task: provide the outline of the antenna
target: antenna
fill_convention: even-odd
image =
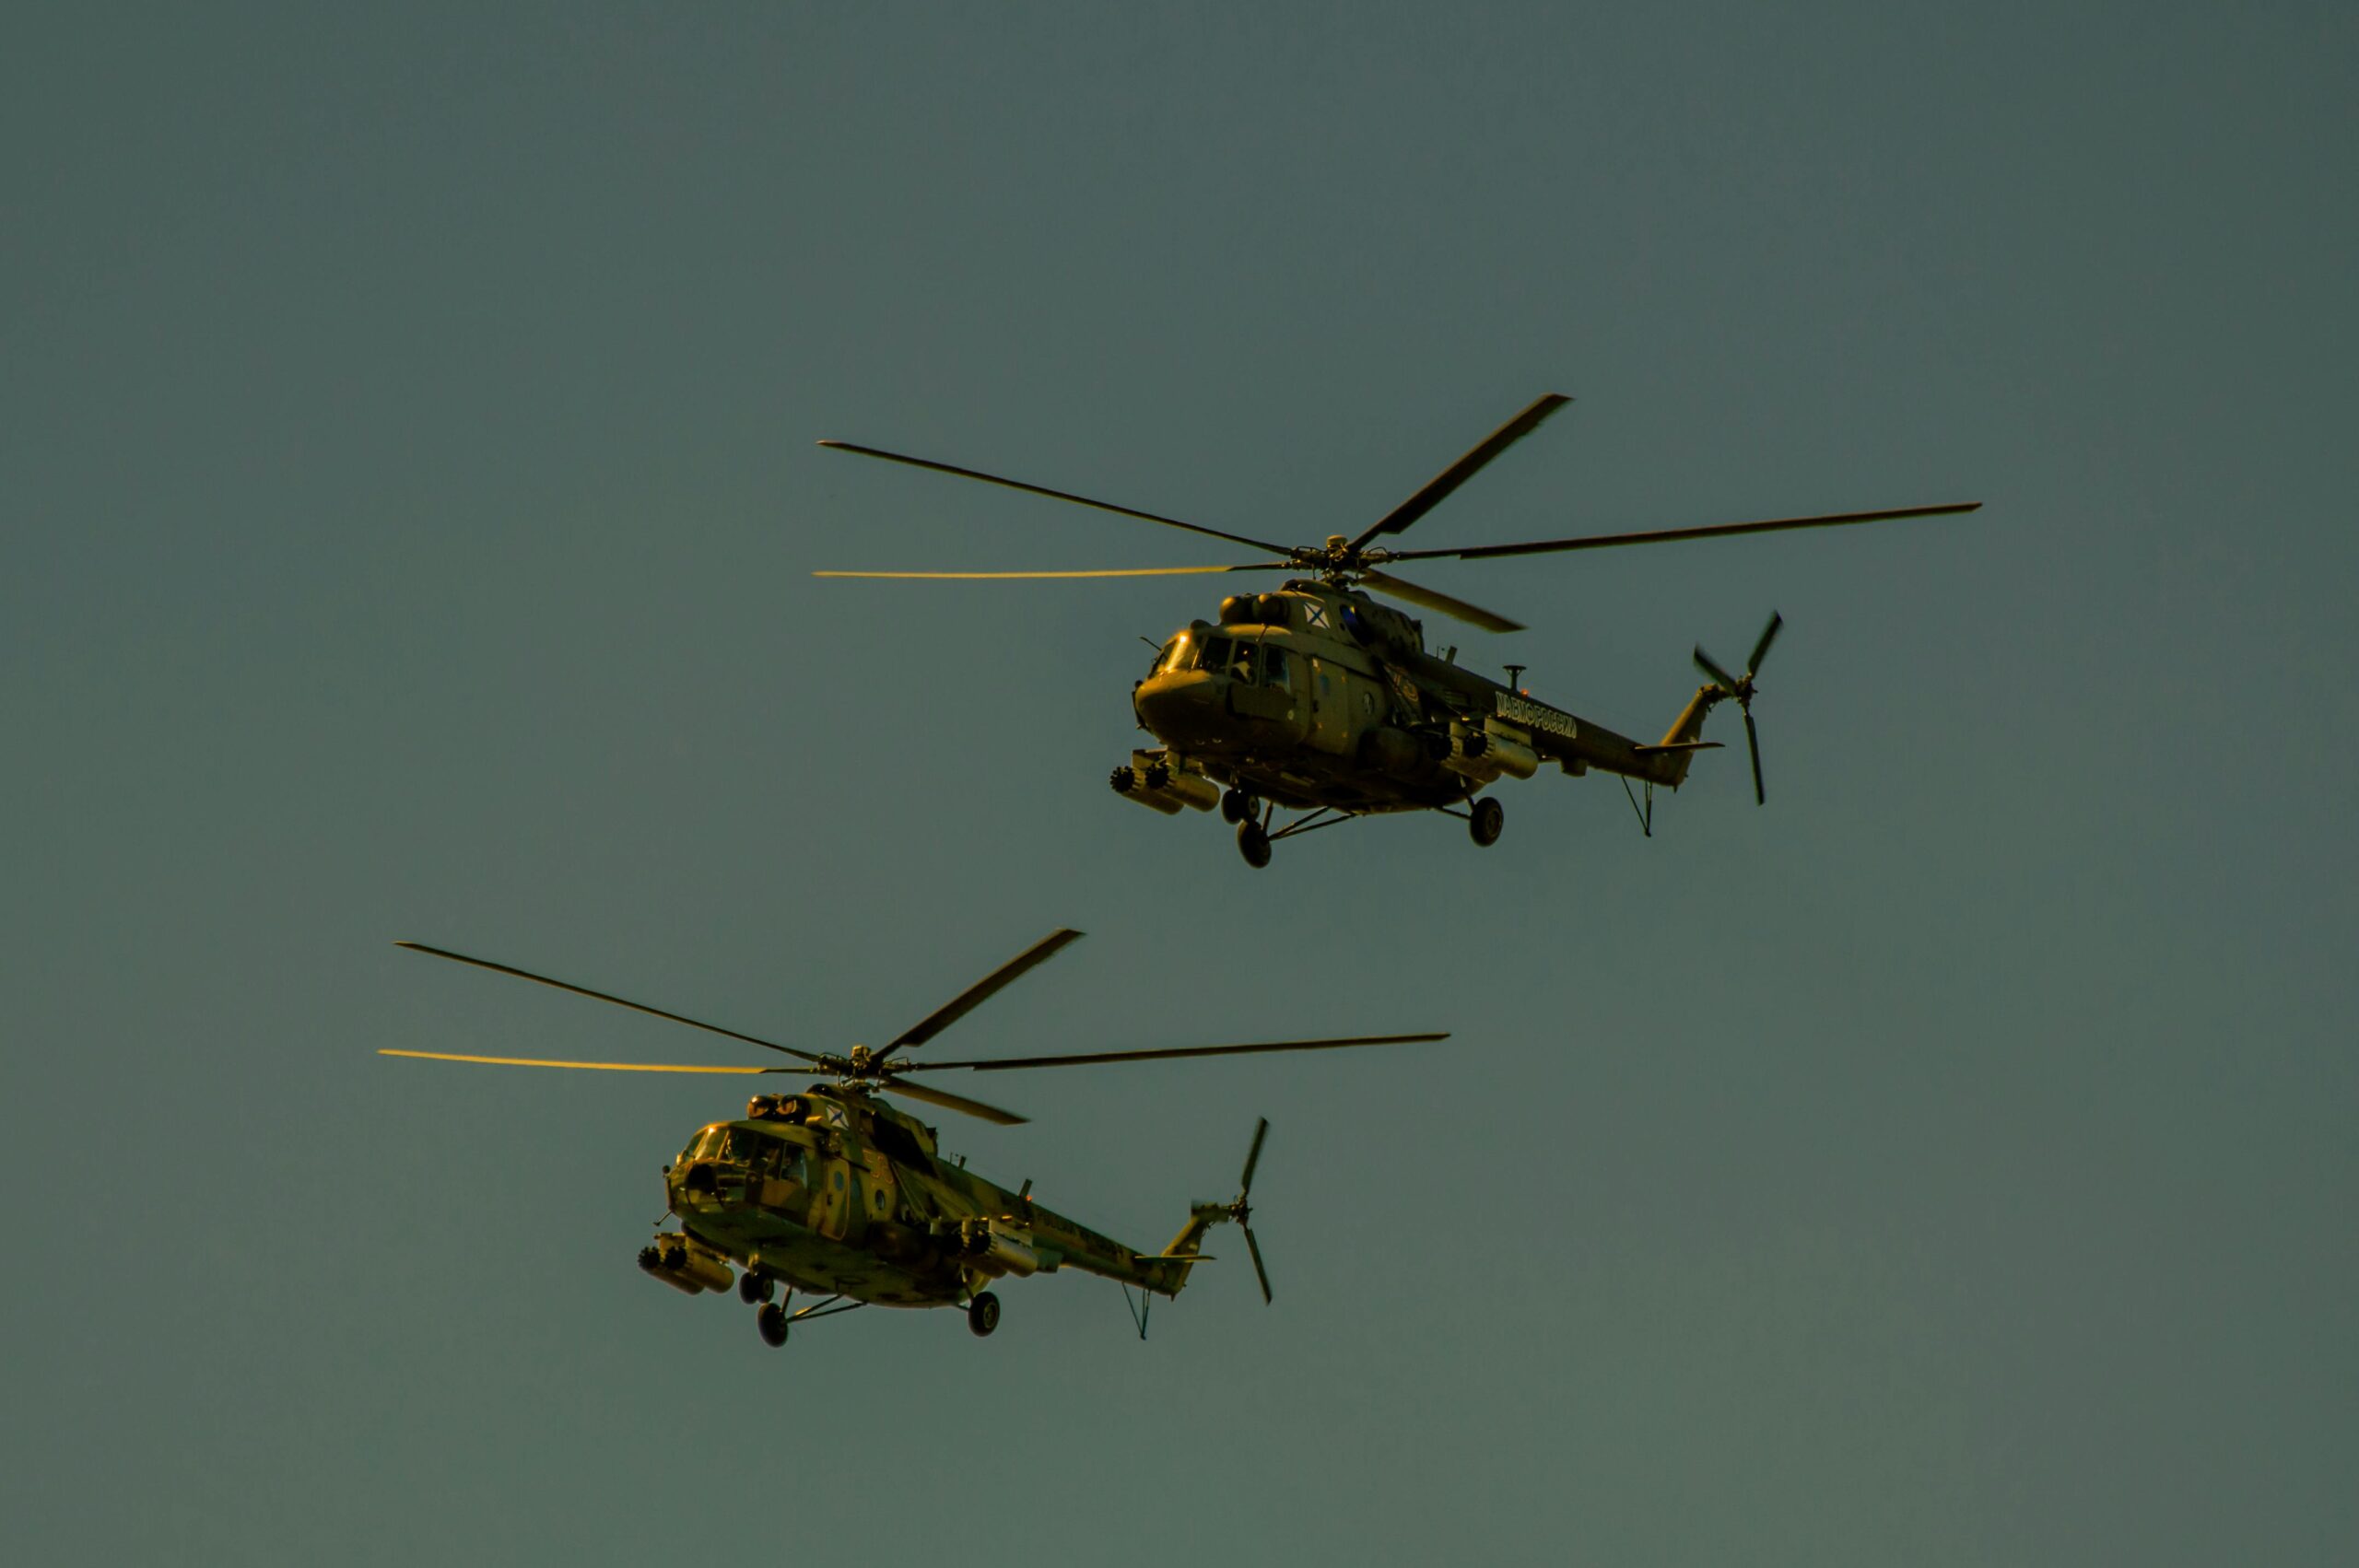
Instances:
[[[1510,688],[1520,690],[1520,676],[1529,666],[1522,664],[1508,664],[1504,666],[1508,675],[1508,685]]]

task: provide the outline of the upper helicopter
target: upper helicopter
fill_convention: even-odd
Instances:
[[[1116,578],[1293,571],[1276,591],[1225,597],[1214,621],[1196,620],[1166,641],[1132,696],[1137,722],[1165,744],[1137,752],[1110,776],[1116,793],[1166,813],[1220,807],[1249,865],[1267,866],[1274,841],[1373,813],[1432,810],[1464,818],[1477,846],[1497,842],[1505,817],[1498,799],[1480,793],[1503,778],[1531,778],[1546,761],[1573,777],[1596,768],[1644,785],[1641,825],[1650,834],[1653,788],[1679,788],[1696,752],[1719,746],[1701,738],[1707,715],[1731,699],[1743,716],[1757,803],[1766,803],[1752,709],[1757,673],[1783,622],[1772,614],[1740,676],[1696,648],[1694,660],[1708,677],[1659,741],[1644,743],[1533,697],[1515,684],[1524,666],[1509,665],[1504,685],[1458,665],[1455,648],[1428,651],[1422,623],[1373,599],[1370,591],[1499,633],[1523,629],[1509,617],[1403,579],[1388,568],[1399,561],[1496,558],[1972,512],[1978,501],[1464,547],[1402,551],[1376,542],[1402,532],[1570,400],[1552,392],[1541,397],[1357,536],[1330,535],[1323,545],[1290,546],[954,465],[832,439],[820,446],[992,484],[1247,545],[1273,558],[1232,565],[1044,571],[818,571],[816,577],[958,580]],[[1273,830],[1277,808],[1306,813]]]
[[[792,1324],[866,1305],[963,1307],[973,1333],[987,1337],[1001,1320],[992,1281],[1072,1269],[1112,1279],[1141,1293],[1133,1313],[1143,1338],[1153,1295],[1176,1296],[1188,1283],[1211,1226],[1238,1224],[1266,1302],[1272,1290],[1250,1224],[1250,1195],[1268,1122],[1256,1125],[1235,1199],[1192,1203],[1181,1229],[1159,1253],[1130,1247],[1034,1200],[1029,1179],[1013,1192],[939,1152],[934,1129],[887,1101],[880,1091],[1009,1126],[1027,1118],[995,1106],[909,1080],[910,1073],[949,1071],[990,1071],[1442,1041],[1448,1034],[1399,1035],[943,1061],[908,1055],[1083,934],[1060,928],[876,1049],[854,1045],[848,1055],[812,1053],[509,965],[411,942],[397,945],[677,1022],[793,1058],[800,1066],[631,1064],[386,1049],[381,1055],[478,1064],[643,1072],[815,1076],[828,1080],[793,1094],[754,1095],[743,1117],[703,1126],[663,1170],[667,1214],[681,1223],[640,1251],[640,1267],[690,1296],[735,1285],[766,1343],[783,1346]],[[798,1288],[820,1298],[797,1309],[792,1300]]]

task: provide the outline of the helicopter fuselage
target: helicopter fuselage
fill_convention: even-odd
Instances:
[[[820,1086],[795,1094],[757,1097],[745,1118],[702,1128],[664,1172],[667,1203],[682,1227],[640,1255],[643,1269],[688,1293],[727,1288],[731,1264],[792,1289],[876,1305],[926,1307],[965,1305],[994,1279],[1077,1269],[1165,1295],[1176,1295],[1187,1280],[1206,1217],[1193,1215],[1166,1255],[1142,1254],[938,1155],[933,1129],[854,1085]]]
[[[1135,718],[1169,750],[1133,757],[1138,787],[1126,790],[1117,769],[1116,790],[1151,805],[1210,807],[1218,793],[1191,790],[1186,776],[1197,775],[1290,810],[1331,809],[1354,814],[1443,808],[1466,801],[1503,777],[1530,778],[1544,761],[1575,777],[1594,767],[1674,789],[1683,781],[1717,688],[1701,688],[1661,743],[1643,744],[1426,651],[1420,623],[1355,589],[1296,579],[1279,591],[1226,599],[1217,622],[1197,621],[1168,638],[1133,695]],[[1155,779],[1144,775],[1159,760],[1165,766]]]

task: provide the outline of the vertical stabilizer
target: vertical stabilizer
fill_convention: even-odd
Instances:
[[[1655,780],[1675,789],[1684,781],[1696,751],[1704,748],[1700,739],[1706,719],[1713,707],[1727,695],[1715,685],[1699,686],[1657,746],[1644,749],[1655,753],[1660,772]]]

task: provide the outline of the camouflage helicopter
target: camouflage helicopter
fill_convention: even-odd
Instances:
[[[990,1336],[1002,1313],[991,1282],[1075,1269],[1140,1291],[1133,1316],[1143,1338],[1153,1296],[1176,1297],[1188,1282],[1211,1227],[1234,1222],[1243,1235],[1266,1303],[1273,1294],[1250,1222],[1250,1192],[1269,1123],[1257,1122],[1234,1199],[1191,1204],[1185,1223],[1162,1252],[1140,1252],[1034,1201],[1029,1180],[1013,1192],[940,1153],[935,1129],[885,1100],[880,1091],[1008,1126],[1028,1118],[994,1106],[909,1080],[909,1073],[951,1071],[991,1071],[1443,1041],[1448,1034],[1381,1036],[952,1061],[912,1059],[903,1054],[923,1046],[995,993],[1082,936],[1060,928],[876,1050],[855,1045],[848,1056],[816,1054],[499,963],[412,942],[395,945],[621,1006],[794,1058],[799,1066],[608,1063],[386,1049],[381,1055],[477,1064],[639,1072],[814,1076],[830,1080],[792,1094],[754,1095],[742,1117],[702,1127],[663,1170],[667,1217],[680,1221],[639,1253],[638,1265],[654,1279],[693,1296],[735,1286],[768,1345],[783,1346],[793,1324],[868,1305],[963,1308],[973,1334]],[[796,1289],[820,1299],[795,1308]]]
[[[1444,559],[1478,560],[1972,512],[1979,502],[1791,518],[1470,547],[1400,551],[1375,542],[1402,532],[1570,400],[1544,394],[1357,536],[1329,535],[1323,546],[1289,546],[967,468],[831,439],[820,446],[1012,488],[1253,547],[1273,558],[1235,565],[1048,571],[819,571],[816,577],[953,580],[1131,578],[1289,570],[1300,573],[1273,591],[1225,597],[1213,622],[1198,620],[1166,641],[1132,696],[1136,720],[1164,745],[1135,752],[1109,778],[1118,795],[1166,814],[1219,807],[1250,865],[1267,866],[1274,841],[1375,813],[1433,810],[1465,819],[1475,845],[1496,844],[1505,825],[1501,802],[1480,792],[1503,778],[1530,779],[1545,762],[1576,778],[1596,768],[1644,785],[1645,805],[1630,801],[1650,836],[1654,788],[1679,789],[1696,752],[1719,746],[1700,737],[1706,718],[1719,703],[1733,700],[1743,717],[1757,803],[1766,803],[1752,709],[1757,672],[1783,622],[1773,613],[1739,676],[1696,648],[1694,660],[1708,678],[1659,740],[1644,743],[1533,697],[1516,685],[1524,665],[1508,665],[1505,684],[1459,666],[1456,649],[1428,652],[1421,622],[1373,600],[1368,590],[1499,633],[1523,629],[1508,617],[1395,575],[1393,562]],[[1273,830],[1277,809],[1305,813]]]

